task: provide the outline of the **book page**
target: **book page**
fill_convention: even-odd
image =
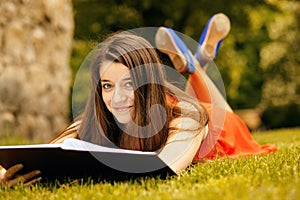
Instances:
[[[140,151],[128,150],[117,148],[111,148],[98,145],[94,144],[84,141],[72,138],[69,138],[65,140],[61,148],[67,150],[83,151],[102,152],[121,153],[130,154],[134,154],[153,155],[157,155],[157,153],[155,152],[146,152]]]

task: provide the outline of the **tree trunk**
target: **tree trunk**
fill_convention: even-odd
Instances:
[[[5,135],[14,136],[21,136],[33,140],[46,142],[65,127],[68,120],[69,106],[69,95],[71,79],[71,71],[69,64],[73,34],[74,24],[71,0],[0,0],[0,106],[0,138]]]

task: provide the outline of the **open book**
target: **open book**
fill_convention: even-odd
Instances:
[[[0,165],[7,169],[8,168],[16,164],[22,163],[24,166],[23,173],[38,169],[42,171],[42,177],[48,179],[53,179],[65,177],[76,178],[82,178],[92,176],[108,178],[115,176],[122,176],[126,175],[132,176],[155,175],[157,174],[163,176],[175,174],[159,156],[157,152],[146,152],[104,147],[76,139],[71,138],[66,140],[61,144],[46,144],[26,145],[0,146]]]

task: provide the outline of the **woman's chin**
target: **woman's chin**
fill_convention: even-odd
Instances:
[[[116,117],[115,115],[115,118],[118,122],[119,123],[124,125],[129,123],[131,120],[132,122],[131,117]]]
[[[113,112],[114,118],[119,122],[117,123],[123,124],[127,124],[131,122],[132,122],[132,118],[130,113],[131,110],[124,112]]]

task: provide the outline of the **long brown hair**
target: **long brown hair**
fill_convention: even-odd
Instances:
[[[105,41],[96,49],[95,56],[91,66],[92,82],[91,94],[84,112],[84,116],[79,131],[80,138],[96,144],[107,145],[112,144],[125,149],[148,151],[152,151],[157,150],[165,144],[169,135],[170,129],[169,125],[172,118],[181,116],[184,113],[188,114],[199,121],[199,128],[203,128],[209,118],[207,114],[197,101],[188,96],[181,90],[166,81],[165,72],[161,62],[157,53],[150,43],[142,37],[127,32],[123,32],[112,36]],[[134,112],[132,116],[133,123],[129,124],[125,128],[121,126],[107,108],[102,98],[102,90],[100,80],[100,68],[104,61],[119,62],[126,66],[130,69],[130,74],[134,88]],[[191,102],[197,109],[193,115],[190,111],[184,112],[180,108],[170,104],[168,97],[172,97],[180,101]],[[157,117],[151,117],[149,113],[154,113]],[[165,116],[164,120],[160,116]]]

